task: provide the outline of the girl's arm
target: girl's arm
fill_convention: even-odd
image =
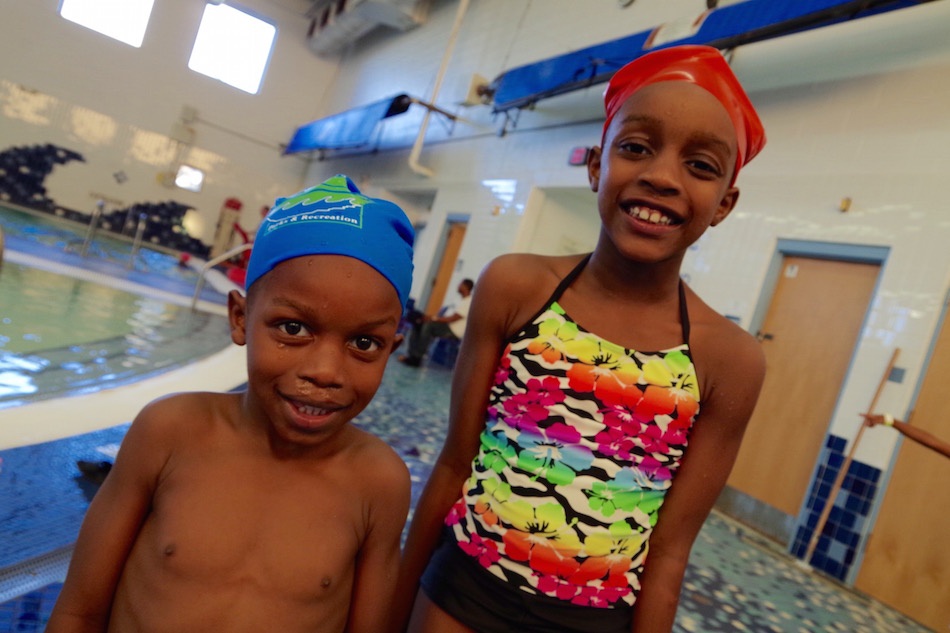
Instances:
[[[950,442],[945,441],[922,429],[903,421],[895,419],[889,426],[893,426],[897,431],[916,442],[945,456],[950,458]],[[864,415],[868,426],[872,427],[879,424],[884,424],[885,417],[882,415],[872,414]]]
[[[516,317],[509,297],[516,296],[519,289],[510,287],[512,279],[524,279],[524,270],[517,271],[516,258],[506,256],[492,262],[481,275],[475,287],[465,335],[462,340],[453,378],[447,437],[414,513],[403,554],[397,595],[394,607],[393,630],[402,631],[408,622],[420,578],[439,539],[444,519],[452,505],[460,498],[463,483],[470,473],[472,461],[478,450],[488,398],[495,370],[511,323]]]
[[[124,438],[114,464],[92,501],[84,518],[73,553],[67,576],[51,615],[46,631],[50,633],[89,631],[105,631],[108,625],[113,598],[121,573],[150,506],[159,475],[169,453],[167,441],[159,430],[169,413],[162,403],[148,405],[137,417]]]
[[[400,540],[410,504],[410,481],[408,469],[400,457],[380,442],[380,450],[363,462],[360,471],[354,471],[356,477],[364,478],[364,489],[370,490],[370,521],[369,530],[359,552],[356,562],[346,633],[377,633],[385,630],[391,619],[392,596],[395,592],[400,553]],[[372,468],[366,469],[364,464],[372,464]]]
[[[764,378],[765,362],[761,349],[752,337],[737,328],[718,328],[713,337],[706,337],[703,345],[693,345],[697,358],[709,360],[702,367],[711,379],[704,381],[700,413],[691,432],[686,455],[660,510],[657,524],[651,536],[644,573],[641,579],[641,592],[635,604],[632,632],[637,633],[658,633],[672,630],[689,555],[696,537],[726,482],[737,455],[746,426],[754,408]]]

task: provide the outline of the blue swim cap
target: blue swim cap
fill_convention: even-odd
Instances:
[[[245,287],[249,289],[254,282],[281,262],[300,256],[326,254],[353,257],[373,267],[393,285],[404,307],[412,283],[414,230],[405,213],[391,201],[363,196],[350,178],[344,175],[337,175],[320,184],[285,198],[279,198],[262,222],[255,238],[247,269]]]

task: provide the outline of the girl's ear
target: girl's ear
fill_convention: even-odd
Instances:
[[[737,203],[739,196],[739,189],[735,187],[730,187],[726,192],[717,209],[709,226],[716,226],[724,220],[730,213]]]
[[[601,168],[602,149],[598,146],[593,146],[588,153],[587,162],[587,166],[590,189],[594,192],[598,191]]]
[[[231,290],[228,295],[228,315],[231,332],[231,338],[233,343],[243,346],[247,341],[246,322],[247,324],[247,298],[236,290]]]

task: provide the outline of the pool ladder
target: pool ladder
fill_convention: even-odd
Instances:
[[[80,250],[80,256],[84,258],[88,255],[89,248],[93,241],[97,232],[100,219],[105,206],[104,201],[99,200],[90,217],[89,225]],[[135,261],[141,249],[144,233],[147,223],[148,216],[144,212],[139,214],[136,230],[131,249],[129,260],[126,266],[129,269],[134,268]],[[71,244],[67,244],[67,251]]]
[[[0,226],[0,268],[2,268],[4,248],[4,234],[2,226]]]
[[[127,268],[132,269],[134,266],[135,260],[141,249],[143,236],[147,223],[147,213],[140,213],[136,229],[136,233],[133,242],[129,260],[127,264]]]

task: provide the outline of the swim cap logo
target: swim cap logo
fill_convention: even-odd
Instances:
[[[293,223],[320,222],[329,222],[348,225],[359,229],[363,228],[363,206],[371,200],[361,195],[355,195],[347,189],[338,192],[329,192],[324,188],[307,190],[296,196],[281,200],[272,210],[265,221],[266,226],[263,227],[264,235]]]

